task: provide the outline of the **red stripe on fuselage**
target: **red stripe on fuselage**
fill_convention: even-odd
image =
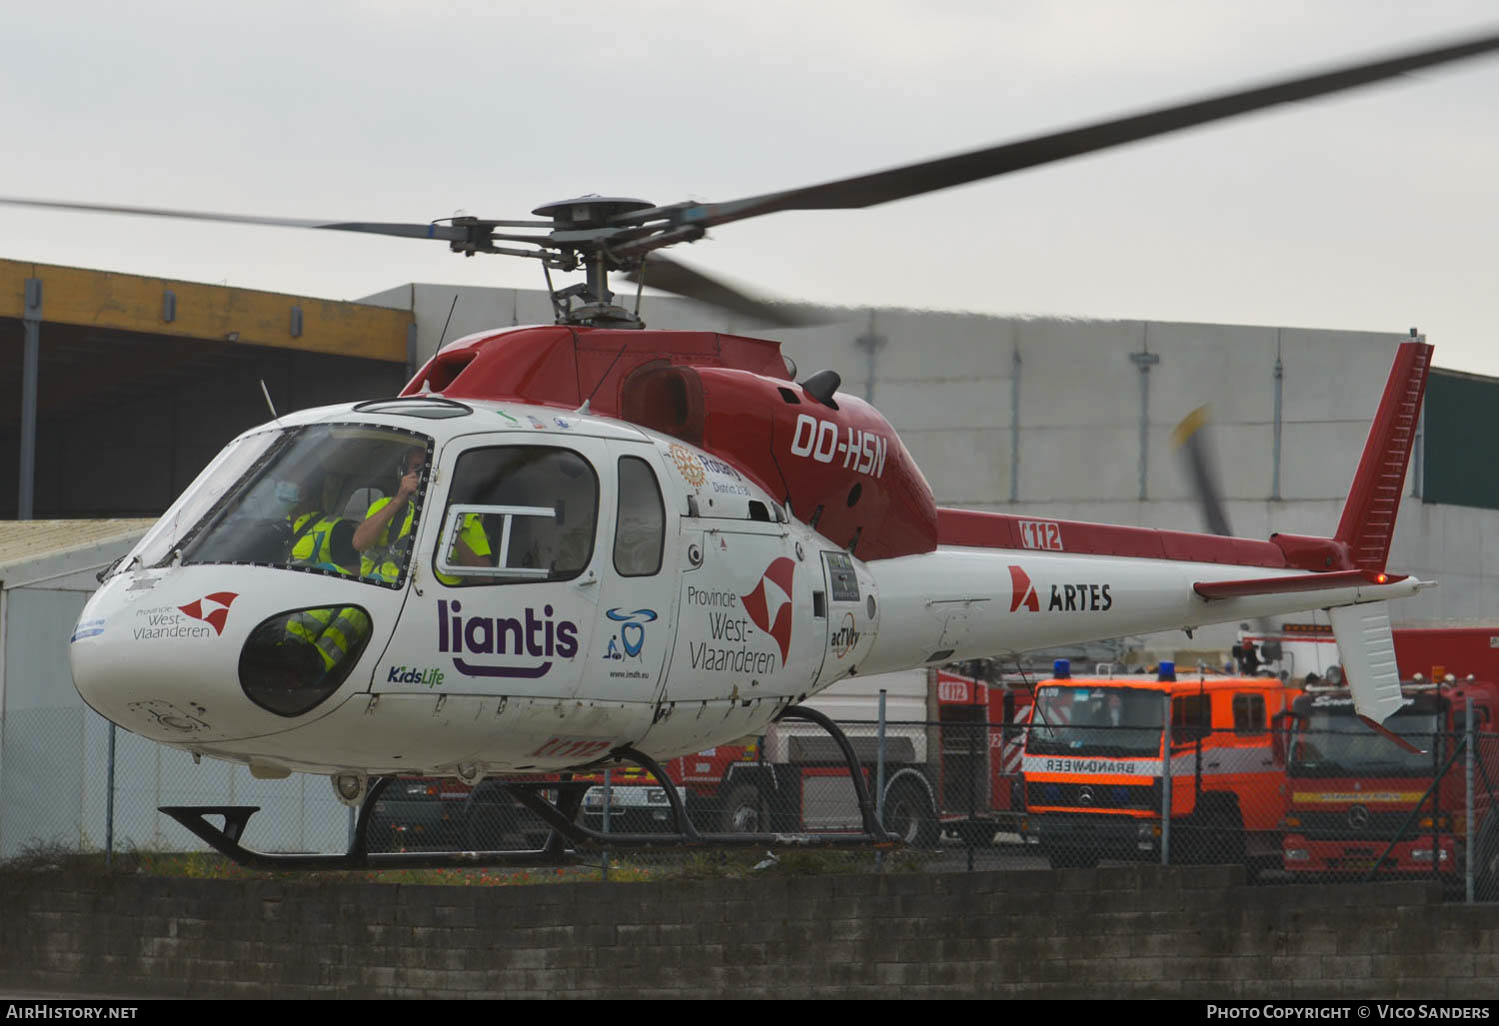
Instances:
[[[1058,520],[1046,520],[1060,529],[1060,548],[1051,551],[1251,566],[1285,569],[1289,566],[1281,549],[1271,542],[1127,526]],[[977,511],[938,508],[938,541],[940,545],[1035,551],[1039,546],[1026,543],[1021,522],[1035,524],[1038,518]]]

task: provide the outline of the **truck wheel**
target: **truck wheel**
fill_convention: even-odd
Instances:
[[[759,788],[752,784],[740,784],[729,791],[720,811],[719,831],[725,833],[757,833],[761,831],[761,807],[762,803]]]
[[[884,822],[887,829],[897,834],[910,846],[928,849],[937,848],[940,839],[941,827],[937,814],[925,789],[912,779],[894,781],[887,789],[885,797]]]

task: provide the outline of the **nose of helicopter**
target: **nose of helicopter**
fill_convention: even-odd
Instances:
[[[297,586],[289,589],[283,575],[259,567],[182,567],[118,575],[105,583],[86,605],[69,643],[74,685],[88,706],[120,726],[155,740],[175,745],[262,735],[288,729],[331,697],[345,683],[372,639],[375,622],[369,611],[345,598],[311,606],[320,592],[359,585],[298,575]],[[292,598],[304,604],[288,609]]]

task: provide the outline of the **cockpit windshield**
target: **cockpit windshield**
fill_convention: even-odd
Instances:
[[[403,581],[431,459],[431,442],[426,436],[398,429],[354,424],[320,424],[255,435],[243,458],[222,459],[190,492],[217,499],[206,509],[190,500],[185,507],[198,515],[195,525],[142,553],[140,562],[149,566],[167,562],[179,551],[182,564],[252,564],[320,572],[392,586]],[[402,506],[373,540],[356,549],[355,533],[369,515],[395,500]],[[406,499],[400,499],[402,476],[415,469],[419,487]]]
[[[1383,726],[1420,751],[1410,751],[1376,732],[1355,715],[1350,699],[1340,703],[1313,706],[1306,718],[1297,724],[1289,768],[1289,775],[1304,777],[1349,776],[1393,776],[1430,774],[1433,768],[1433,748],[1441,744],[1439,714],[1426,702],[1408,704],[1387,719]]]
[[[1164,707],[1160,693],[1135,688],[1049,685],[1038,690],[1026,751],[1035,754],[1052,754],[1118,756],[1139,756],[1160,755]]]

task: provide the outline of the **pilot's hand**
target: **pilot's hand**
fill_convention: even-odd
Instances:
[[[396,497],[396,503],[404,502],[419,489],[421,476],[419,470],[414,470],[404,475],[401,479]]]

